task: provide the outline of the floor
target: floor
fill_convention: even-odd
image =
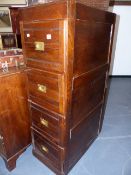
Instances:
[[[85,154],[68,175],[131,175],[131,78],[115,78],[111,80],[111,85],[108,100],[103,128],[101,133],[97,140],[96,140]],[[30,146],[25,153],[18,159],[17,164],[17,168],[10,173],[6,169],[3,161],[0,157],[0,175],[54,175],[54,173],[52,172],[45,166],[34,157],[32,155]]]

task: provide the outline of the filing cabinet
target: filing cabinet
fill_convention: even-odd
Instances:
[[[78,2],[71,0],[69,1],[59,1],[23,8],[20,11],[22,17],[21,26],[22,41],[24,56],[26,60],[26,64],[30,69],[28,72],[28,96],[30,104],[30,108],[32,124],[31,128],[32,132],[33,154],[40,160],[57,174],[63,175],[68,173],[85,152],[98,135],[101,130],[104,114],[106,91],[107,93],[108,75],[110,64],[115,21],[115,14],[89,7]]]

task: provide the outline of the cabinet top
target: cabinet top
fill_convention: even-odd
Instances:
[[[109,23],[113,23],[115,16],[115,14],[113,13],[102,10],[97,9],[92,7],[90,7],[79,2],[80,0],[77,1],[73,0],[68,1],[66,0],[61,0],[63,1],[59,1],[42,4],[39,4],[28,7],[18,9],[20,10],[20,14],[21,18],[19,18],[23,21],[28,21],[26,22],[33,21],[38,21],[47,20],[65,19],[88,20],[92,21],[94,20],[99,22],[100,21],[107,21],[107,18]]]

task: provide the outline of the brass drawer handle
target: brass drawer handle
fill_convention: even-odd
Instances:
[[[40,120],[41,124],[47,127],[48,127],[48,121],[42,118],[40,118]]]
[[[38,85],[38,91],[45,93],[46,93],[47,89],[45,85],[38,84],[37,87]]]
[[[35,45],[35,50],[38,51],[44,51],[44,42],[37,42],[36,40]]]
[[[44,152],[48,153],[48,149],[44,146],[42,144],[42,147],[41,147]]]

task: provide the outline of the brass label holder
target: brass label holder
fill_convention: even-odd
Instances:
[[[35,44],[35,50],[38,51],[44,51],[45,47],[45,46],[44,42],[40,42],[36,41]]]
[[[43,92],[41,93],[46,93],[47,91],[47,87],[44,85],[39,84],[37,85],[38,87],[38,91]]]
[[[48,121],[42,118],[40,118],[40,121],[43,126],[48,127]]]
[[[41,147],[44,152],[48,153],[48,149],[44,146],[42,144],[42,147]]]

